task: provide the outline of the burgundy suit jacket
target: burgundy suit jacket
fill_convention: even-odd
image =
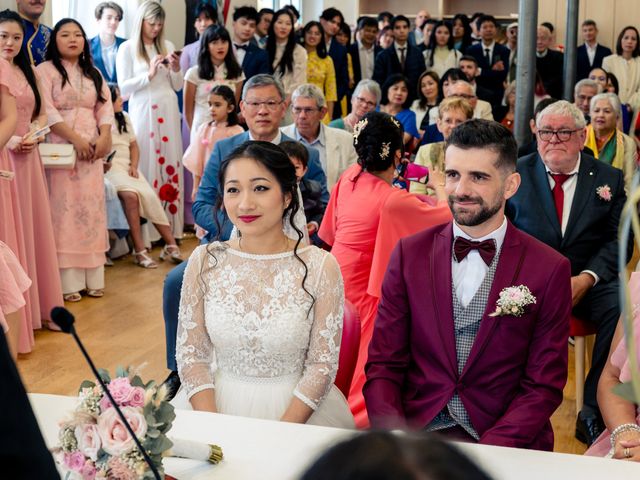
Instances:
[[[569,261],[554,250],[509,223],[487,305],[478,334],[462,373],[458,374],[453,318],[451,265],[453,233],[451,222],[400,240],[393,253],[383,282],[382,293],[365,371],[367,379],[364,394],[372,427],[424,429],[444,407],[457,391],[480,438],[480,443],[545,450],[553,450],[553,433],[550,422],[551,415],[561,403],[567,376],[569,317],[572,303]],[[526,285],[536,298],[536,304],[527,306],[522,317],[507,316],[490,317],[502,288]]]

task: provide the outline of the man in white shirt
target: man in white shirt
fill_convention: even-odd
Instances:
[[[585,141],[585,121],[578,107],[566,101],[557,101],[541,111],[536,118],[537,152],[519,159],[517,168],[522,178],[521,188],[508,203],[507,214],[516,226],[550,246],[570,260],[572,273],[571,282],[573,313],[576,317],[594,324],[597,330],[591,367],[585,383],[584,404],[576,422],[576,438],[590,445],[604,429],[597,402],[597,385],[608,355],[609,349],[620,312],[619,304],[618,257],[618,228],[622,209],[626,200],[622,171],[597,160],[581,151]]]
[[[581,31],[584,43],[577,48],[577,69],[576,80],[586,79],[593,68],[602,68],[602,61],[606,56],[611,55],[612,51],[608,48],[602,45],[597,42],[598,29],[595,21],[588,19],[582,23]]]
[[[491,104],[485,101],[478,99],[473,86],[467,82],[459,80],[448,86],[448,97],[460,97],[465,99],[470,103],[474,110],[474,114],[473,118],[481,118],[487,120],[494,120],[492,113]]]
[[[356,85],[363,79],[371,79],[374,71],[375,58],[382,48],[378,46],[377,41],[378,29],[377,22],[374,18],[365,16],[361,18],[358,24],[358,39],[349,46],[348,50],[351,55],[353,65],[354,77],[354,81]]]
[[[294,123],[281,129],[282,133],[300,142],[305,146],[316,149],[319,154],[320,163],[327,177],[327,188],[329,192],[344,170],[357,161],[357,157],[353,144],[353,136],[346,131],[329,127],[323,124],[322,120],[327,113],[326,101],[321,91],[317,86],[310,84],[304,84],[296,88],[292,94],[292,110]]]
[[[99,26],[99,34],[90,40],[90,45],[94,64],[101,72],[103,76],[108,83],[117,83],[117,75],[115,67],[116,56],[119,47],[126,39],[116,36],[116,32],[123,17],[123,10],[116,2],[102,2],[95,8],[95,16]]]

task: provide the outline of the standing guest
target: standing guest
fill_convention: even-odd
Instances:
[[[477,77],[477,83],[493,93],[491,102],[492,106],[497,106],[501,103],[504,92],[504,82],[508,76],[509,58],[510,52],[508,48],[502,45],[496,43],[495,39],[497,31],[497,21],[493,16],[487,15],[483,15],[478,18],[477,23],[482,38],[480,43],[470,46],[465,53],[475,58],[481,70],[481,74]]]
[[[472,29],[466,14],[459,13],[454,16],[452,22],[452,35],[454,39],[454,47],[464,54],[472,44]]]
[[[389,26],[385,26],[383,29],[379,30],[377,41],[379,47],[383,50],[388,48],[393,45],[394,36],[392,28]],[[377,59],[377,54],[376,57]]]
[[[307,54],[305,49],[295,41],[294,18],[288,9],[281,9],[275,13],[269,31],[266,50],[269,56],[269,61],[274,75],[282,84],[286,93],[285,103],[289,103],[293,91],[300,85],[307,82]]]
[[[16,0],[16,4],[17,10],[23,20],[25,34],[23,42],[27,50],[30,61],[33,65],[37,65],[45,61],[46,53],[52,32],[51,28],[40,23],[40,19],[46,6],[46,0]]]
[[[585,117],[586,123],[589,124],[591,120],[590,117],[590,109],[591,99],[596,95],[602,92],[602,89],[599,84],[594,81],[587,78],[583,78],[577,82],[574,88],[574,103],[581,111]]]
[[[349,80],[348,87],[348,91],[351,91],[355,85],[353,63],[353,59],[348,51],[351,41],[351,29],[349,25],[344,21],[340,26],[338,32],[334,37],[337,42],[347,49],[347,54],[348,76]],[[342,104],[341,105],[342,111],[346,110],[346,104],[343,103],[346,102],[347,96],[344,96],[341,100]]]
[[[435,25],[439,23],[439,21],[434,19],[427,19],[423,24],[422,30],[423,32],[423,40],[420,44],[416,45],[423,54],[426,49],[431,48],[431,39],[432,33],[435,27]]]
[[[598,30],[595,20],[587,19],[582,23],[581,30],[584,43],[577,48],[577,68],[576,81],[586,78],[593,69],[601,67],[604,58],[612,54],[611,49],[599,44],[597,40]]]
[[[483,120],[471,120],[454,129],[447,142],[445,190],[454,221],[429,229],[399,241],[392,255],[384,280],[367,363],[364,394],[372,425],[377,428],[404,428],[436,431],[450,439],[475,443],[552,451],[554,443],[550,417],[562,401],[562,392],[567,376],[568,320],[571,306],[569,261],[546,245],[516,229],[505,217],[505,202],[518,191],[520,177],[516,171],[517,145],[511,133],[498,123]],[[509,290],[526,289],[514,306],[520,315],[499,311],[497,303]],[[543,270],[536,267],[542,263],[547,267]]]
[[[441,21],[436,24],[433,30],[429,44],[430,48],[424,51],[423,54],[426,68],[437,73],[439,77],[444,74],[449,68],[458,68],[462,53],[454,48],[454,41],[450,24],[447,22]]]
[[[91,51],[95,65],[108,83],[117,83],[116,58],[118,49],[125,39],[116,36],[116,32],[123,17],[123,10],[116,2],[102,2],[95,8],[95,17],[99,26],[99,34],[90,40]]]
[[[267,74],[271,72],[271,68],[267,52],[259,47],[251,43],[256,27],[258,17],[258,13],[254,7],[242,6],[235,9],[233,15],[233,46],[237,61],[241,66],[247,79],[259,74]]]
[[[441,95],[439,88],[439,78],[438,74],[432,71],[425,71],[419,78],[418,98],[411,104],[411,110],[416,114],[416,125],[419,132],[423,133],[426,129],[430,122],[430,118],[429,111],[437,106]]]
[[[602,68],[607,72],[613,73],[617,78],[619,85],[619,96],[622,103],[627,104],[633,95],[640,90],[640,43],[638,30],[632,26],[627,26],[619,34],[616,44],[616,53],[604,58],[602,64]]]
[[[423,33],[422,29],[424,22],[430,18],[430,15],[428,11],[422,8],[416,15],[414,21],[414,28],[409,33],[408,37],[408,41],[411,45],[416,46],[420,45],[423,41]]]
[[[197,5],[195,12],[195,18],[194,25],[197,35],[197,40],[184,46],[180,58],[180,66],[183,74],[186,74],[187,70],[193,66],[197,65],[200,51],[200,38],[208,27],[217,24],[217,12],[213,5],[204,2]]]
[[[517,60],[518,27],[518,23],[515,22],[508,25],[506,29],[506,34],[507,40],[506,45],[510,52],[509,59],[509,71],[507,79],[510,82],[515,81],[516,76]]]
[[[31,305],[31,329],[37,329],[51,322],[50,313],[52,308],[62,304],[62,291],[50,205],[44,170],[37,147],[37,139],[28,139],[29,132],[47,125],[47,118],[45,106],[34,71],[23,43],[24,27],[19,15],[9,10],[0,12],[0,56],[14,66],[15,81],[12,86],[17,108],[17,123],[15,131],[6,146],[15,176],[13,181],[17,190],[21,214],[21,221],[27,265],[26,269],[31,282],[30,296],[34,301]],[[22,340],[20,352],[27,353],[28,342]],[[33,337],[24,332],[26,338]]]
[[[328,123],[332,117],[334,106],[337,100],[337,91],[335,71],[332,59],[327,54],[324,39],[324,30],[320,22],[314,21],[310,21],[302,28],[303,45],[307,53],[307,81],[312,84],[316,85],[322,93],[326,102],[326,107],[327,111],[323,122]]]
[[[101,298],[104,294],[104,273],[105,253],[108,249],[102,160],[111,150],[111,127],[113,120],[113,110],[108,87],[99,71],[92,63],[89,43],[81,26],[77,21],[67,18],[59,21],[54,27],[45,62],[37,67],[51,132],[50,141],[54,143],[72,143],[77,154],[74,170],[54,169],[48,171],[49,192],[53,225],[64,300],[74,302],[81,300],[80,292],[85,290],[88,296]]]
[[[299,37],[298,32],[301,26],[299,22],[301,16],[299,11],[296,7],[291,4],[287,4],[282,7],[284,9],[289,11],[293,17],[294,21],[294,30],[296,33],[296,38],[298,38]]]
[[[381,92],[379,84],[373,80],[364,79],[357,84],[355,89],[351,98],[351,104],[352,108],[350,113],[346,116],[342,118],[334,120],[328,125],[331,127],[341,129],[352,133],[355,125],[369,112],[376,110],[379,106],[381,98]]]
[[[516,226],[550,246],[571,261],[571,288],[573,312],[577,317],[593,323],[597,329],[592,365],[585,382],[584,404],[576,423],[576,437],[589,445],[599,436],[603,429],[596,396],[598,381],[605,364],[619,315],[618,244],[618,230],[621,213],[626,200],[623,172],[580,152],[585,142],[585,124],[583,116],[576,106],[566,101],[557,101],[546,108],[536,117],[536,132],[538,152],[518,159],[518,171],[523,179],[521,187],[515,196],[509,201],[507,213]],[[566,352],[566,346],[559,347]]]
[[[363,79],[371,79],[373,75],[375,59],[382,49],[376,42],[378,31],[377,23],[375,19],[371,17],[362,17],[358,23],[358,34],[356,41],[349,46],[348,51],[352,59],[354,74],[354,81],[356,85]]]
[[[400,15],[393,18],[392,26],[394,37],[394,44],[379,54],[376,58],[373,79],[382,85],[392,74],[403,74],[407,79],[407,83],[409,90],[409,100],[412,101],[416,94],[418,80],[421,74],[425,69],[424,59],[419,49],[408,44],[407,39],[410,23],[406,17]]]
[[[540,25],[537,30],[536,51],[536,69],[542,80],[546,92],[551,96],[555,98],[561,98],[563,93],[563,69],[564,55],[560,52],[551,48],[553,36],[547,27]]]
[[[390,25],[393,18],[393,14],[392,13],[387,11],[383,11],[378,14],[376,19],[378,23],[378,29],[381,30]]]
[[[409,144],[421,137],[417,130],[415,113],[408,108],[410,104],[408,79],[400,74],[393,74],[382,84],[381,111],[395,117],[402,125],[404,131],[403,136],[405,145]]]
[[[467,81],[474,87],[477,97],[481,100],[490,103],[493,96],[493,92],[479,85],[476,80],[481,73],[477,61],[474,57],[468,55],[464,55],[460,58],[459,65],[459,69],[463,71],[467,77]]]
[[[201,125],[210,121],[208,100],[210,91],[217,85],[226,85],[234,91],[236,102],[240,99],[242,85],[245,79],[243,72],[234,55],[229,33],[223,26],[213,25],[205,30],[201,37],[201,48],[197,65],[189,69],[185,75],[184,92],[184,114],[186,123],[190,130],[190,143],[194,141],[197,131]]]
[[[357,124],[354,136],[354,144],[358,157],[358,162],[347,169],[333,188],[330,199],[318,236],[331,247],[331,251],[340,266],[345,284],[345,298],[356,307],[360,316],[361,328],[361,338],[357,360],[349,396],[349,403],[358,427],[367,427],[368,423],[362,392],[367,351],[373,328],[378,297],[369,292],[373,272],[372,266],[377,247],[376,240],[381,228],[381,217],[393,212],[415,225],[425,227],[447,221],[448,215],[446,204],[432,206],[425,203],[403,189],[393,188],[392,182],[403,153],[403,132],[400,123],[392,116],[379,112],[370,112]],[[443,174],[431,176],[429,186],[440,191],[443,200],[444,191],[440,183],[444,183]],[[383,262],[375,273],[379,277],[386,267]],[[388,249],[388,242],[384,242],[383,249]]]
[[[283,133],[307,147],[316,149],[319,154],[319,160],[327,178],[327,189],[330,191],[342,173],[352,164],[356,162],[356,154],[353,145],[353,136],[346,131],[326,126],[320,120],[326,117],[326,101],[320,90],[316,85],[308,84],[302,84],[292,94],[292,110],[294,118],[294,123],[281,129]]]
[[[176,263],[180,263],[182,259],[175,239],[172,234],[170,224],[159,198],[142,174],[138,171],[139,155],[140,150],[128,114],[123,111],[123,101],[117,86],[113,85],[110,88],[110,97],[113,103],[115,119],[111,129],[113,150],[115,154],[106,173],[106,177],[116,189],[119,198],[122,203],[131,235],[134,248],[134,262],[141,267],[148,269],[157,268],[157,264],[149,256],[144,244],[140,222],[142,218],[152,223],[158,231],[167,246],[179,253],[170,258]]]
[[[173,236],[181,239],[183,231],[184,197],[182,168],[181,164],[182,150],[178,103],[176,92],[182,88],[183,79],[178,56],[172,43],[164,38],[165,11],[159,3],[147,0],[139,7],[131,39],[122,44],[117,55],[117,70],[119,74],[119,86],[123,99],[128,99],[131,123],[139,141],[140,155],[139,169],[151,184],[161,199],[172,227]],[[161,258],[179,255],[177,250],[166,247]],[[150,234],[151,240],[158,240],[160,235],[155,232]]]
[[[269,8],[262,8],[258,13],[258,17],[256,25],[256,30],[254,34],[254,39],[252,42],[262,49],[266,48],[267,37],[269,28],[273,18],[274,10]]]
[[[469,20],[472,31],[472,40],[473,44],[478,43],[482,41],[482,37],[480,31],[480,24],[479,19],[486,14],[480,12],[476,12],[471,15]]]
[[[337,97],[340,101],[349,91],[349,80],[347,47],[336,41],[334,37],[338,34],[340,27],[344,23],[344,17],[340,11],[332,7],[324,10],[320,17],[320,23],[322,24],[325,34],[324,42],[325,41],[328,54],[333,60],[336,78]],[[338,118],[346,114],[339,106],[334,109],[332,119]]]

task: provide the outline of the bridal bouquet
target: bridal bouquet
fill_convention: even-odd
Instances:
[[[117,479],[121,480],[154,479],[153,475],[110,401],[99,385],[87,380],[80,385],[78,405],[70,417],[62,422],[59,433],[60,444],[54,455],[63,472],[63,480]],[[146,384],[136,375],[130,375],[128,370],[118,367],[115,378],[111,379],[107,371],[100,369],[100,374],[114,399],[118,404],[158,471],[162,473],[162,455],[174,445],[166,436],[175,417],[173,406],[166,401],[166,387],[158,386],[152,381]]]

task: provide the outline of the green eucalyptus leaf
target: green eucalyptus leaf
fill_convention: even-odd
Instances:
[[[93,382],[89,380],[86,380],[82,382],[79,388],[79,392],[80,392],[85,388],[94,388],[96,384]]]
[[[105,383],[109,383],[111,380],[110,374],[109,374],[108,370],[104,369],[98,369],[98,374],[99,372],[100,377]]]

